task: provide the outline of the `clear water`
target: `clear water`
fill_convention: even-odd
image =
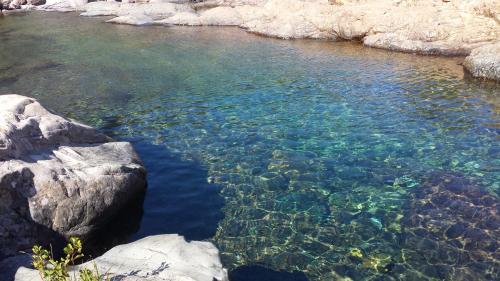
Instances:
[[[356,44],[315,41],[282,41],[255,36],[234,28],[136,27],[103,24],[101,19],[80,18],[73,14],[32,14],[0,17],[0,94],[16,93],[35,97],[55,111],[98,127],[117,138],[133,141],[148,166],[150,187],[145,200],[143,222],[136,237],[157,233],[179,232],[193,239],[210,239],[221,249],[224,265],[231,269],[246,265],[262,265],[276,271],[301,271],[311,280],[498,280],[500,276],[499,232],[500,156],[500,89],[499,84],[480,82],[464,77],[460,58],[423,57],[364,48]]]

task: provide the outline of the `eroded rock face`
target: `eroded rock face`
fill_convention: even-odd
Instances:
[[[490,44],[473,50],[469,56],[465,59],[464,63],[464,67],[470,72],[473,77],[490,79],[500,81],[500,41],[495,44]]]
[[[298,38],[309,38],[339,40],[361,40],[368,46],[399,51],[441,55],[467,55],[473,49],[496,40],[500,37],[500,0],[459,0],[455,1],[429,0],[416,1],[412,0],[361,0],[357,1],[343,0],[217,0],[192,1],[164,0],[145,1],[109,2],[94,2],[84,5],[84,16],[107,15],[117,16],[108,22],[138,25],[152,24],[211,25],[228,25],[239,26],[251,32],[285,39]],[[41,8],[53,9],[48,4]]]
[[[430,278],[435,278],[441,280],[497,280],[500,276],[498,270],[500,266],[500,254],[497,250],[500,246],[500,206],[497,198],[484,189],[474,184],[461,175],[450,173],[436,172],[418,189],[413,192],[409,211],[403,222],[405,237],[405,246],[403,250],[405,261],[405,266],[410,266],[405,271],[414,270],[423,274]]]
[[[14,254],[20,250],[27,250],[35,243],[46,242],[57,237],[79,236],[85,240],[107,223],[119,213],[121,208],[144,193],[146,185],[144,166],[130,143],[112,141],[92,128],[56,115],[47,110],[34,99],[17,95],[1,95],[0,101],[0,259]]]
[[[44,5],[38,5],[37,4],[36,9],[42,10],[53,11],[67,12],[72,11],[79,11],[84,10],[85,5],[88,3],[88,0],[45,0],[45,1]]]
[[[107,21],[111,23],[138,25],[215,25],[238,26],[253,33],[285,39],[307,38],[337,40],[360,40],[365,46],[404,52],[432,55],[469,55],[472,50],[499,40],[500,36],[500,0],[457,0],[453,1],[433,0],[256,0],[146,0],[94,1],[89,3],[85,0],[48,0],[45,5],[37,6],[36,9],[52,11],[67,11],[76,10],[83,11],[82,16],[116,16]],[[27,1],[25,0],[2,0],[6,1]]]
[[[22,7],[20,6],[26,4],[26,0],[1,0],[3,8],[6,9],[18,9]]]
[[[163,281],[228,281],[227,272],[222,266],[217,248],[212,243],[195,241],[186,242],[184,237],[174,234],[150,236],[129,244],[117,246],[98,258],[88,262],[74,269],[76,271],[82,267],[93,268],[95,262],[100,272],[107,272],[112,280],[125,280],[130,281],[134,280]],[[31,281],[40,280],[38,273],[33,270],[21,267],[15,275],[15,281]]]

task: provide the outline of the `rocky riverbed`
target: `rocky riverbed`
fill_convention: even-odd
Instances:
[[[432,55],[467,56],[475,49],[483,47],[472,56],[464,66],[476,77],[498,80],[499,58],[492,52],[484,52],[485,48],[492,49],[500,39],[500,0],[494,0],[363,0],[147,0],[101,1],[87,3],[87,0],[3,0],[3,6],[11,9],[18,8],[52,11],[80,11],[82,16],[112,16],[106,21],[112,23],[138,25],[199,25],[238,26],[251,32],[268,36],[286,39],[306,38],[336,40],[352,40],[361,41],[365,46],[404,52]],[[479,63],[477,58],[479,51],[483,54]]]

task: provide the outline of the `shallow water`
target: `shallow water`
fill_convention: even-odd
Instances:
[[[33,96],[55,111],[98,127],[116,138],[133,141],[148,167],[149,189],[145,199],[142,226],[134,238],[152,234],[178,232],[192,239],[210,239],[220,248],[225,266],[231,269],[246,265],[261,265],[276,271],[302,272],[311,280],[340,280],[345,277],[357,280],[492,280],[500,278],[499,230],[500,158],[500,87],[492,83],[479,82],[464,76],[460,58],[423,57],[364,48],[356,44],[318,41],[282,41],[255,36],[234,28],[138,27],[103,24],[101,19],[80,18],[74,14],[32,13],[0,17],[0,94],[11,93]]]

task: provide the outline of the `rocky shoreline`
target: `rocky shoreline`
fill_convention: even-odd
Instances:
[[[87,2],[87,0],[1,0],[4,7],[66,12],[71,11],[80,11],[82,16],[113,16],[107,22],[111,23],[137,25],[185,25],[238,26],[250,32],[267,36],[285,39],[298,39],[305,38],[330,40],[334,41],[349,40],[361,41],[365,46],[397,51],[427,55],[458,56],[469,56],[473,50],[477,50],[466,60],[465,67],[474,77],[499,80],[500,60],[496,54],[486,49],[493,50],[500,40],[500,0],[494,0],[311,0],[132,0]]]
[[[51,245],[56,249],[61,248],[67,238],[76,236],[92,246],[92,241],[99,245],[105,238],[102,233],[113,232],[114,245],[125,241],[117,241],[124,230],[115,225],[122,215],[128,216],[127,229],[138,223],[128,213],[134,202],[140,199],[140,209],[146,186],[146,172],[141,160],[130,143],[114,141],[93,128],[55,114],[45,108],[35,99],[18,95],[0,95],[0,280],[38,280],[38,272],[22,267],[30,264],[29,251],[34,244]],[[124,246],[117,246],[93,261],[101,268],[101,272],[108,272],[125,280],[226,280],[228,274],[222,266],[215,246],[207,242],[186,242],[183,237],[176,235],[161,235],[146,238]]]

